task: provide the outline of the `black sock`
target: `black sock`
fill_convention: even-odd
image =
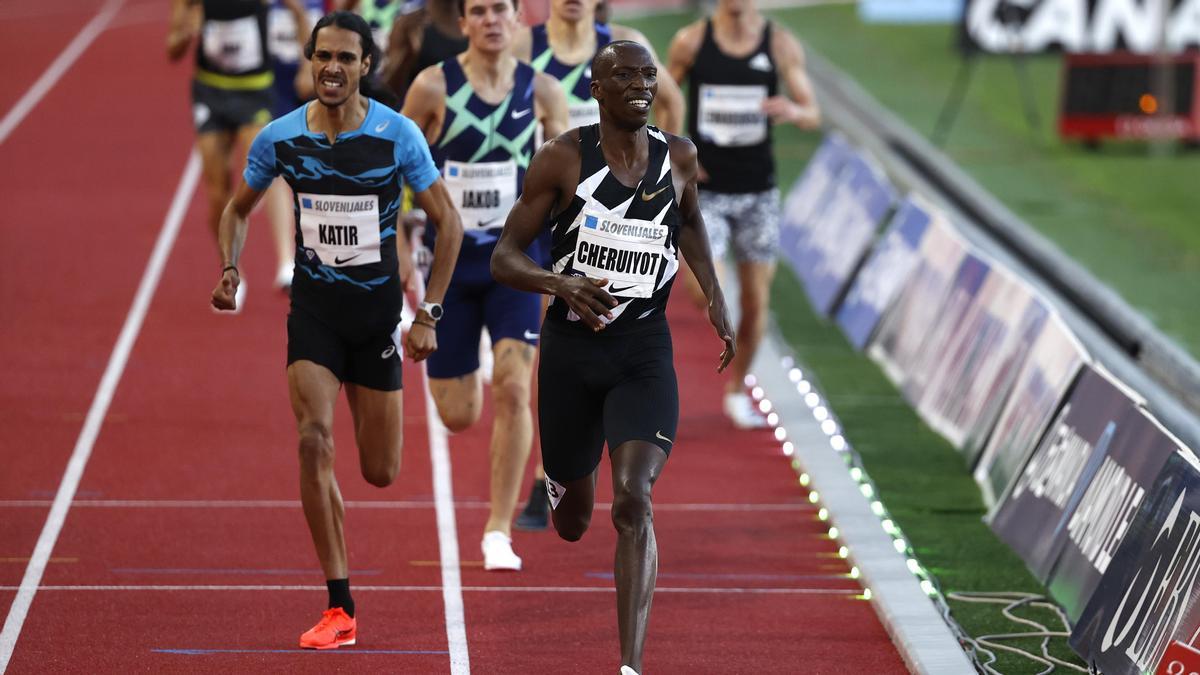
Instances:
[[[355,613],[355,609],[354,602],[350,593],[349,579],[341,579],[327,580],[327,587],[329,595],[329,608],[341,607],[349,617],[354,617]]]

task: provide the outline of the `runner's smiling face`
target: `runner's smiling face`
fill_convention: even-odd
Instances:
[[[602,114],[621,128],[633,130],[645,125],[658,88],[657,69],[649,52],[640,45],[632,43],[607,45],[601,52],[593,68],[593,79],[591,85],[591,94],[599,103]]]
[[[516,11],[511,0],[466,0],[464,7],[464,15],[459,20],[460,30],[468,39],[471,48],[486,53],[499,53],[509,49],[517,22]]]
[[[320,102],[329,107],[338,107],[359,91],[359,81],[369,72],[370,58],[363,58],[361,38],[356,32],[330,25],[321,28],[316,38],[311,62],[316,94]]]

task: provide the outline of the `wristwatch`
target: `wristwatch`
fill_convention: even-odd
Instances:
[[[444,312],[442,305],[438,303],[423,302],[419,305],[418,309],[425,312],[435,323],[443,317]]]

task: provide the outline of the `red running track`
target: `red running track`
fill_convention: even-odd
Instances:
[[[324,603],[322,580],[297,501],[295,443],[284,375],[286,299],[268,289],[273,266],[265,223],[255,219],[244,265],[250,295],[240,316],[215,316],[205,305],[219,268],[204,222],[203,196],[196,192],[110,407],[12,655],[9,672],[385,672],[430,673],[451,670],[439,542],[421,369],[407,367],[405,462],[396,485],[380,491],[360,480],[344,403],[335,433],[360,627],[359,646],[322,654],[294,649],[297,635],[314,621]],[[132,0],[0,148],[7,219],[0,242],[10,257],[0,271],[3,325],[0,346],[9,357],[0,389],[0,606],[7,616],[188,157],[191,137],[186,67],[171,67],[162,56],[165,6]],[[762,673],[905,672],[901,659],[823,529],[770,434],[735,432],[719,413],[720,379],[713,370],[719,345],[700,313],[680,302],[671,307],[682,403],[679,439],[655,494],[660,573],[647,643],[645,673],[755,672]],[[474,673],[550,672],[615,673],[619,666],[612,570],[615,536],[607,517],[608,466],[602,468],[599,511],[582,543],[568,544],[550,533],[516,533],[515,546],[527,567],[515,575],[483,572],[478,545],[486,515],[488,413],[475,429],[448,439],[468,657]],[[100,2],[54,2],[23,14],[0,8],[0,27],[29,50],[13,76],[17,87],[0,97],[6,110],[100,7]]]

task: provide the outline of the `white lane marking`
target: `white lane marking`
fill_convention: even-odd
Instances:
[[[74,500],[72,508],[118,508],[161,509],[176,508],[293,509],[302,506],[299,500],[94,500]],[[660,503],[656,502],[654,506],[656,511],[753,512],[799,512],[816,510],[817,506],[807,503],[749,504]],[[436,507],[436,502],[431,500],[348,500],[343,504],[348,508],[402,510],[409,509],[428,509]],[[0,500],[0,508],[50,507],[52,500]],[[462,500],[453,502],[453,507],[460,509],[490,509],[489,503],[481,500]],[[611,503],[598,502],[594,505],[601,509],[611,509]]]
[[[457,531],[451,476],[451,469],[447,431],[436,411],[425,366],[421,364],[421,368],[432,471],[437,526],[438,530],[444,610],[451,670],[451,675],[470,675],[470,666],[465,621]],[[414,283],[419,298],[424,296],[423,279],[414,273]]]
[[[235,591],[265,591],[269,592],[290,591],[327,591],[326,586],[308,585],[49,585],[40,587],[40,591],[98,591],[102,592],[161,591]],[[841,595],[858,595],[862,589],[793,587],[656,587],[655,593],[695,594]],[[610,585],[596,587],[564,586],[524,586],[514,587],[492,586],[464,586],[459,589],[464,592],[503,593],[615,593],[615,587]],[[354,592],[442,592],[445,586],[365,585],[354,585]],[[0,591],[12,590],[17,587],[0,586]]]
[[[185,168],[119,336],[114,347],[42,530],[0,634],[0,674],[6,671],[29,609],[64,523],[112,399],[153,297],[200,175],[199,156],[193,151]]]
[[[53,87],[62,76],[84,52],[114,17],[125,0],[109,0],[101,9],[82,29],[0,122],[0,145],[4,142],[11,133]]]

